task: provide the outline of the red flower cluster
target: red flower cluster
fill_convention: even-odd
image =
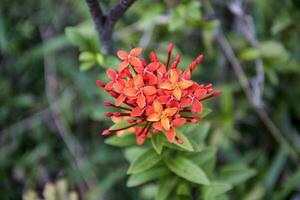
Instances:
[[[120,109],[126,112],[107,112],[106,117],[122,117],[127,120],[130,125],[119,129],[111,130],[110,129],[103,131],[102,135],[106,135],[123,131],[128,129],[133,130],[136,135],[138,145],[142,144],[146,138],[161,131],[166,134],[167,140],[172,144],[175,140],[179,143],[182,143],[182,140],[176,136],[175,127],[183,126],[186,123],[197,123],[200,118],[196,115],[192,116],[188,114],[202,113],[202,101],[210,98],[222,93],[218,90],[213,92],[213,84],[199,84],[191,80],[191,74],[202,59],[202,55],[198,56],[187,69],[183,71],[177,68],[181,58],[178,54],[169,69],[169,67],[173,44],[168,45],[168,54],[166,64],[164,64],[159,60],[154,52],[150,52],[150,61],[148,62],[143,58],[137,57],[142,53],[142,48],[135,48],[131,50],[129,54],[121,50],[117,52],[118,57],[122,60],[118,67],[118,73],[110,68],[106,71],[110,81],[106,84],[98,80],[96,82],[100,87],[105,89],[110,95],[116,99],[114,104],[104,100],[104,105]]]

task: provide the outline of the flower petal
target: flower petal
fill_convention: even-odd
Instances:
[[[117,74],[113,69],[109,68],[108,68],[106,72],[107,76],[112,80],[114,80],[115,79]]]
[[[161,119],[161,123],[162,127],[166,130],[169,130],[170,128],[170,122],[168,118],[166,117],[167,118],[163,118]]]
[[[180,88],[176,87],[173,91],[173,96],[178,100],[182,99],[181,98],[182,92]]]
[[[143,94],[139,94],[137,97],[137,104],[140,108],[144,108],[146,104],[146,100],[144,95]]]
[[[118,72],[120,73],[129,65],[128,61],[124,61],[120,63],[118,67]]]
[[[151,72],[157,70],[159,68],[160,64],[159,62],[152,62],[154,63],[150,63],[147,67],[147,70]]]
[[[143,114],[144,110],[144,109],[137,107],[135,107],[131,112],[131,116],[134,117],[141,116]]]
[[[124,94],[127,96],[131,97],[135,97],[138,91],[134,88],[128,88],[124,89]]]
[[[163,109],[163,108],[162,104],[158,101],[157,100],[153,102],[155,103],[153,103],[155,112],[159,113],[160,115],[162,113]]]
[[[169,129],[166,135],[167,139],[170,143],[173,143],[175,139],[176,135],[176,133],[174,129],[172,128],[170,129]]]
[[[142,134],[140,135],[136,135],[136,141],[138,145],[142,145],[144,142],[146,138],[146,136]]]
[[[179,109],[175,107],[173,108],[168,108],[162,112],[164,112],[164,114],[166,114],[167,116],[171,116],[175,115],[178,110]]]
[[[184,125],[186,123],[186,119],[182,118],[177,118],[173,120],[172,123],[174,127],[178,127]]]
[[[157,77],[153,74],[151,73],[147,73],[146,76],[147,80],[149,85],[153,85],[157,84]]]
[[[135,67],[143,66],[142,65],[142,63],[139,58],[135,57],[130,57],[129,60],[130,64]]]
[[[130,55],[135,57],[141,54],[142,50],[142,48],[135,48],[130,51]]]
[[[154,113],[152,114],[147,117],[147,121],[154,122],[161,120],[160,119],[160,115],[156,113]]]
[[[115,82],[111,81],[105,85],[104,89],[108,91],[111,90],[114,84],[114,83]]]
[[[161,131],[163,131],[163,128],[160,122],[156,122],[152,124],[152,127]]]
[[[170,90],[173,89],[173,84],[167,81],[162,83],[159,85],[159,88],[164,89]]]
[[[115,82],[113,85],[113,89],[118,93],[122,93],[124,88],[124,84],[123,86],[120,82]]]
[[[124,50],[121,50],[117,51],[117,56],[122,60],[123,60],[127,59],[128,55],[127,52],[123,51]]]
[[[133,78],[135,87],[138,89],[141,89],[144,85],[143,77],[139,74],[140,75],[137,75]]]
[[[193,107],[192,112],[195,113],[201,113],[203,109],[203,107],[202,103],[195,99],[193,103]]]
[[[162,104],[164,104],[168,103],[169,99],[170,101],[170,97],[166,95],[164,96],[160,96],[156,99]]]
[[[207,92],[207,90],[203,89],[197,89],[194,94],[198,99],[202,98]]]
[[[192,101],[191,98],[187,97],[186,97],[182,99],[181,99],[180,103],[180,107],[186,107],[190,106]]]
[[[181,88],[179,89],[186,89],[193,85],[193,82],[191,81],[181,81],[177,83],[179,84],[177,85]]]
[[[152,95],[156,93],[156,88],[152,86],[145,86],[147,87],[143,87],[143,93],[146,95]]]
[[[170,74],[170,79],[172,83],[176,83],[178,81],[179,77],[178,71],[175,69],[171,69]]]
[[[115,105],[118,106],[122,104],[126,98],[127,97],[123,94],[120,94],[117,98],[115,102]]]

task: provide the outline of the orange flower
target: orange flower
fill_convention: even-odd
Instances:
[[[117,56],[123,61],[119,64],[118,71],[121,72],[126,68],[130,65],[129,64],[133,66],[134,67],[138,67],[142,65],[142,63],[140,59],[136,57],[139,56],[141,54],[142,50],[142,48],[135,48],[131,50],[129,54],[126,52],[122,50],[117,51]]]
[[[143,79],[144,78],[140,75],[138,75],[133,78],[134,87],[127,88],[124,90],[124,94],[127,96],[132,97],[137,100],[137,104],[139,108],[144,108],[146,104],[146,97],[150,95],[152,95],[156,93],[156,88],[152,86],[145,86]]]
[[[168,141],[171,143],[173,143],[176,137],[176,132],[174,128],[174,127],[178,127],[182,126],[186,123],[186,119],[182,118],[175,118],[170,124],[170,128],[167,132],[166,136]],[[154,122],[152,126],[155,130],[156,129],[160,131],[164,131],[163,126],[162,128],[161,123],[157,122],[155,122],[155,124]]]
[[[109,95],[115,99],[114,104],[104,100],[103,104],[108,107],[112,107],[115,109],[121,110],[124,112],[106,112],[104,116],[112,118],[113,121],[123,120],[127,120],[126,126],[120,128],[103,130],[102,135],[106,135],[114,133],[118,135],[127,130],[133,131],[136,136],[137,143],[141,144],[153,134],[163,134],[164,132],[167,139],[171,144],[175,141],[179,144],[183,144],[183,140],[176,135],[176,127],[182,126],[186,123],[197,123],[201,118],[194,113],[201,113],[203,108],[202,101],[209,99],[221,93],[220,91],[213,91],[213,84],[199,84],[190,80],[191,74],[202,59],[202,55],[198,56],[184,72],[176,68],[181,61],[181,56],[177,55],[173,62],[170,61],[173,48],[173,44],[168,45],[168,51],[166,63],[160,62],[154,52],[150,52],[150,63],[147,63],[146,58],[138,58],[142,50],[141,48],[135,48],[131,50],[129,54],[124,51],[118,51],[117,54],[122,61],[118,67],[118,73],[110,68],[106,71],[110,81],[106,84],[99,80],[95,81],[99,87],[104,88]]]
[[[182,92],[183,90],[188,88],[193,85],[193,82],[184,80],[180,81],[179,82],[180,77],[177,69],[171,69],[170,72],[170,81],[168,81],[161,83],[159,87],[163,89],[170,90],[174,91],[173,92],[174,97],[178,100],[180,100],[182,95]]]
[[[173,108],[166,108],[164,111],[162,104],[158,101],[154,101],[153,105],[154,107],[154,113],[148,116],[147,119],[148,121],[153,122],[160,122],[162,127],[166,130],[168,131],[170,128],[170,122],[169,117],[171,117],[175,115],[178,110],[179,109],[175,107]]]

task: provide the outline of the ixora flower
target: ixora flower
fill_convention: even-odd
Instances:
[[[108,129],[103,131],[101,135],[108,135],[114,133],[119,135],[126,131],[134,132],[138,144],[143,144],[146,138],[150,137],[154,134],[165,134],[167,139],[171,143],[176,142],[180,144],[182,141],[176,134],[175,128],[182,126],[187,123],[197,123],[201,118],[196,115],[202,113],[203,108],[202,101],[209,99],[221,93],[220,90],[213,91],[213,84],[199,84],[191,80],[191,74],[202,60],[203,56],[199,56],[183,71],[177,68],[181,58],[178,54],[169,68],[173,45],[171,43],[168,48],[167,60],[165,64],[158,59],[154,51],[151,52],[149,62],[146,59],[137,57],[142,53],[142,48],[135,48],[131,50],[129,54],[124,51],[118,51],[117,54],[121,60],[117,72],[112,69],[107,69],[107,75],[111,81],[106,84],[99,80],[96,81],[97,85],[103,89],[116,99],[115,102],[104,101],[104,106],[113,107],[123,111],[121,112],[107,112],[105,116],[111,117],[113,121],[126,120],[128,125],[117,129]]]

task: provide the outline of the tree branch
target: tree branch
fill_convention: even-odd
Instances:
[[[126,11],[135,1],[136,0],[121,0],[112,8],[111,9],[106,16],[103,13],[99,4],[96,0],[85,0],[86,2],[93,19],[98,36],[101,43],[100,47],[102,52],[105,53],[113,54],[115,51],[113,36],[113,30],[114,26],[118,19],[122,17]]]

